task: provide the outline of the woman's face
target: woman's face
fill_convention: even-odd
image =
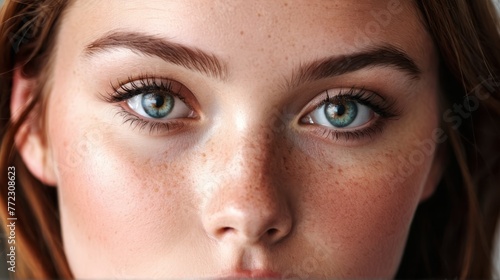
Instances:
[[[161,278],[237,276],[250,277],[393,277],[397,271],[413,215],[419,202],[431,194],[439,175],[435,156],[435,130],[439,124],[437,104],[438,89],[436,53],[412,2],[399,0],[263,1],[77,1],[69,7],[62,20],[53,63],[53,85],[47,104],[47,155],[54,168],[50,182],[58,188],[64,248],[74,275],[79,278],[100,277]]]

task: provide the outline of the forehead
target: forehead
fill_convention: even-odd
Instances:
[[[216,50],[222,46],[226,46],[240,52],[245,49],[258,47],[266,51],[279,45],[283,49],[293,49],[299,53],[312,49],[318,52],[344,52],[378,42],[392,42],[403,46],[421,46],[412,44],[425,38],[425,32],[420,23],[417,11],[412,1],[404,0],[303,0],[286,1],[282,0],[227,1],[153,0],[144,1],[134,0],[83,1],[79,0],[70,7],[63,25],[71,34],[72,39],[88,41],[105,32],[118,29],[127,29],[140,30],[170,38],[180,43]],[[276,49],[276,53],[281,53],[281,49]]]
[[[133,0],[83,1],[74,1],[65,15],[61,29],[60,44],[64,50],[65,61],[78,56],[92,42],[113,31],[138,32],[164,38],[170,41],[203,50],[223,59],[230,72],[236,80],[262,78],[270,81],[278,76],[289,75],[299,66],[324,57],[340,56],[377,46],[392,45],[407,53],[423,71],[432,67],[432,41],[420,21],[417,9],[412,1],[404,0],[303,0],[287,1],[283,0],[225,1],[156,0],[144,1]]]

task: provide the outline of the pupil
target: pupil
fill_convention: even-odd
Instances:
[[[338,104],[340,105],[336,105],[333,109],[335,110],[333,110],[336,115],[341,116],[345,114],[346,109],[344,105],[342,104]]]
[[[155,98],[155,107],[157,108],[161,108],[163,105],[165,101],[163,97],[158,95]]]

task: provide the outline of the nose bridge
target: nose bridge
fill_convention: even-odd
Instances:
[[[232,127],[224,127],[217,136],[212,139],[212,145],[216,145],[221,154],[212,159],[218,163],[213,166],[210,190],[206,197],[203,212],[203,222],[206,231],[211,237],[220,241],[229,240],[237,240],[248,243],[263,242],[276,242],[286,236],[291,228],[291,215],[286,195],[283,191],[285,187],[280,185],[280,175],[279,166],[274,164],[276,153],[279,153],[279,148],[274,145],[274,138],[278,136],[274,133],[270,124],[256,123],[241,123]]]
[[[226,176],[233,176],[240,177],[249,176],[254,180],[265,180],[268,173],[272,173],[273,166],[273,162],[280,149],[275,144],[279,135],[278,131],[268,117],[263,115],[258,118],[250,119],[235,113],[234,121],[232,125],[228,125],[221,127],[220,131],[212,138],[211,145],[217,146],[210,150],[219,151],[215,155],[214,164],[219,163],[223,165],[224,172]]]

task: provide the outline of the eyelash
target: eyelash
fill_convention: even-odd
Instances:
[[[144,91],[152,90],[159,91],[164,91],[177,97],[182,98],[179,93],[172,90],[172,82],[167,82],[162,79],[152,78],[147,76],[143,76],[136,79],[129,78],[125,83],[122,83],[118,86],[111,84],[112,90],[113,88],[113,93],[109,94],[109,97],[105,97],[108,102],[112,103],[116,103],[120,102],[125,101],[137,95],[144,93]],[[127,85],[131,85],[132,88],[128,88]],[[156,82],[161,79],[160,83]],[[138,82],[141,85],[137,85]]]
[[[373,92],[367,91],[363,88],[360,89],[352,88],[340,92],[334,96],[330,97],[326,91],[327,96],[322,102],[315,106],[315,110],[326,104],[336,102],[340,100],[346,100],[353,101],[368,107],[379,116],[375,122],[367,128],[349,131],[336,130],[322,126],[319,127],[322,131],[322,136],[329,139],[336,141],[343,138],[347,141],[352,140],[357,140],[365,138],[371,138],[376,134],[381,132],[386,122],[386,120],[397,119],[400,114],[399,110],[395,107],[396,102],[385,98]]]
[[[113,92],[104,97],[105,100],[110,103],[118,103],[119,112],[116,113],[122,117],[123,117],[123,124],[129,123],[132,128],[141,130],[148,129],[150,133],[158,132],[169,131],[173,128],[180,128],[184,123],[175,119],[168,120],[167,122],[162,122],[151,120],[146,120],[132,113],[125,109],[120,104],[137,95],[142,94],[148,91],[159,91],[168,93],[184,102],[188,108],[192,109],[190,105],[180,93],[173,90],[172,83],[169,79],[161,78],[155,78],[144,75],[136,78],[129,77],[125,83],[118,83],[118,86],[111,84]]]

